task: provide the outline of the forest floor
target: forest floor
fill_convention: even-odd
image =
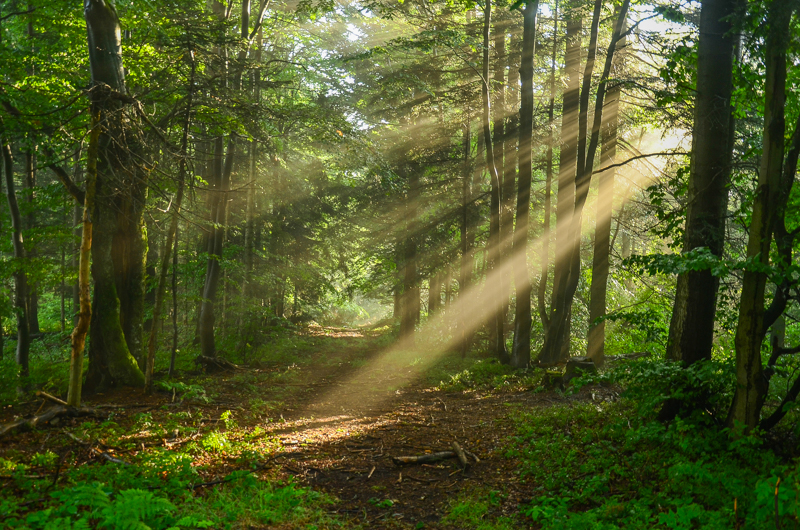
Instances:
[[[196,496],[205,495],[234,471],[252,469],[256,478],[297,484],[327,494],[331,500],[324,510],[346,527],[377,528],[460,528],[450,514],[471,498],[490,498],[481,517],[511,521],[519,514],[521,503],[530,502],[535,485],[521,479],[514,459],[506,457],[504,449],[515,434],[514,413],[574,402],[615,401],[614,389],[593,387],[570,395],[542,389],[534,379],[495,377],[492,384],[482,384],[461,367],[471,364],[453,353],[436,354],[395,350],[380,334],[361,330],[314,327],[306,330],[303,344],[285,346],[280,355],[254,360],[234,371],[211,375],[195,375],[191,385],[165,382],[151,397],[131,388],[88,397],[86,406],[114,405],[112,419],[95,428],[84,419],[65,419],[39,430],[0,438],[0,461],[29,462],[25,471],[55,485],[63,468],[85,464],[112,466],[139,459],[152,450],[189,451],[197,478],[191,486]],[[463,469],[455,458],[429,464],[395,465],[391,458],[449,451],[454,440],[478,458]],[[2,408],[0,424],[30,414],[48,405],[38,401]],[[34,454],[51,454],[57,465],[35,467]],[[278,526],[247,523],[246,528],[306,527],[287,522]],[[103,455],[119,459],[116,464]],[[491,362],[483,361],[491,373]]]

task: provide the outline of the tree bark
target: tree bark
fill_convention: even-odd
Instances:
[[[223,139],[220,135],[215,141],[215,157],[214,164],[215,186],[212,192],[212,225],[210,229],[211,234],[208,241],[208,259],[200,313],[200,333],[201,356],[212,358],[216,358],[215,333],[215,307],[221,270],[219,262],[223,250],[225,229],[224,225],[227,207],[227,197],[230,186],[230,181],[235,151],[235,140],[233,136],[229,137],[228,144],[223,163]]]
[[[552,194],[554,131],[555,123],[554,119],[555,99],[556,89],[555,70],[558,34],[558,0],[555,0],[553,11],[553,44],[551,52],[550,87],[550,95],[548,107],[548,135],[545,173],[544,219],[540,255],[540,266],[541,270],[537,293],[538,312],[543,329],[547,330],[549,326],[549,316],[547,310],[546,295],[549,271],[551,219],[551,198]]]
[[[95,288],[90,329],[89,367],[85,388],[95,390],[119,384],[137,386],[143,385],[144,377],[128,347],[141,348],[141,332],[143,319],[144,275],[144,252],[146,247],[142,232],[142,215],[146,185],[146,172],[141,171],[132,132],[132,118],[125,111],[126,90],[122,62],[119,19],[113,5],[102,0],[84,0],[84,6],[92,80],[92,112],[99,115],[102,130],[98,142],[98,164],[93,222],[92,273]],[[121,307],[118,289],[129,289],[125,294],[125,306]],[[125,336],[123,328],[128,330],[130,337]]]
[[[417,265],[417,252],[416,223],[419,195],[419,171],[417,167],[412,167],[407,170],[408,189],[405,203],[406,223],[403,244],[402,279],[400,337],[401,343],[405,348],[413,348],[415,344],[415,332],[419,311],[419,295]]]
[[[786,51],[789,44],[793,4],[790,0],[774,0],[770,6],[768,16],[769,26],[766,45],[766,76],[762,159],[749,230],[747,257],[767,269],[770,263],[770,251],[778,213],[783,209],[778,205],[789,198],[781,193],[785,147],[786,60]],[[740,422],[748,432],[759,424],[761,409],[767,394],[768,384],[762,368],[761,349],[770,323],[765,323],[765,290],[768,277],[763,271],[745,270],[743,280],[735,339],[737,384],[728,420],[730,428]]]
[[[732,17],[740,0],[703,0],[701,4],[700,31],[698,46],[697,87],[694,118],[690,175],[688,185],[688,201],[683,252],[706,246],[715,256],[721,256],[724,244],[726,216],[733,144],[732,139],[731,98],[733,86],[732,76],[735,42]],[[667,358],[688,365],[711,357],[719,279],[713,276],[709,270],[686,272],[678,276],[666,352]]]
[[[5,172],[6,194],[11,219],[13,248],[15,263],[14,277],[15,281],[15,294],[14,301],[16,313],[17,329],[16,361],[20,368],[20,377],[24,379],[29,376],[30,335],[29,328],[28,295],[28,284],[25,259],[26,255],[23,241],[22,228],[22,220],[16,195],[13,171],[13,161],[11,147],[6,138],[0,138],[0,150],[2,150],[3,163]]]
[[[94,113],[92,119],[92,128],[89,142],[86,185],[83,207],[81,237],[78,272],[79,308],[77,321],[71,335],[71,347],[67,404],[73,407],[80,407],[82,393],[83,364],[85,341],[91,323],[92,309],[90,290],[90,268],[93,227],[91,213],[94,209],[98,168],[98,154],[101,125],[99,113]]]
[[[527,262],[527,250],[529,231],[529,215],[532,172],[532,143],[534,98],[533,91],[534,62],[536,35],[536,19],[538,8],[538,0],[533,0],[525,4],[523,23],[522,59],[520,69],[521,91],[519,121],[519,170],[515,228],[514,232],[513,253],[514,278],[516,289],[516,305],[511,365],[518,368],[524,368],[530,363],[531,351],[531,297],[532,291]]]
[[[441,275],[436,271],[429,279],[428,311],[428,316],[431,317],[440,312],[441,290]]]
[[[580,64],[582,19],[567,14],[565,65],[567,85],[563,95],[563,105],[561,127],[561,142],[556,211],[556,254],[555,258],[549,324],[545,330],[545,345],[538,358],[541,364],[551,365],[563,359],[561,347],[566,337],[556,335],[565,333],[555,325],[556,307],[563,304],[564,288],[563,277],[568,274],[570,239],[570,224],[574,209],[576,168],[578,137],[578,120],[580,97]],[[558,315],[564,325],[565,316]]]
[[[499,287],[500,248],[501,250],[500,234],[501,182],[495,158],[491,127],[491,109],[489,83],[489,65],[491,14],[491,0],[486,0],[484,11],[482,85],[482,119],[485,160],[490,179],[490,230],[488,248],[487,279],[485,283],[485,297],[489,311],[488,327],[490,344],[489,351],[503,363],[508,363],[509,356],[506,350],[503,330],[504,316],[500,309],[504,305]]]
[[[474,264],[473,248],[474,244],[474,227],[476,216],[474,211],[475,207],[473,200],[472,186],[473,172],[470,164],[471,146],[472,142],[470,117],[468,115],[463,126],[463,168],[461,195],[462,207],[461,215],[460,242],[461,255],[459,281],[459,298],[466,293],[472,282],[472,276]],[[471,341],[472,330],[467,323],[467,315],[468,309],[464,304],[465,297],[459,304],[460,351],[463,359],[466,355]]]
[[[25,152],[25,165],[24,182],[27,193],[26,198],[29,212],[26,221],[27,229],[32,231],[35,227],[35,209],[34,204],[36,180],[35,160],[35,155],[33,150],[30,149]],[[29,334],[36,334],[40,333],[39,313],[39,295],[37,282],[29,279],[28,284],[27,296],[28,318]],[[29,258],[36,258],[36,249],[31,247],[27,253]],[[29,28],[28,35],[32,38],[32,27],[29,22]]]
[[[599,180],[592,271],[592,278],[590,290],[588,343],[587,354],[594,362],[595,366],[603,366],[604,359],[605,321],[596,321],[606,314],[606,299],[609,263],[613,206],[615,169],[610,169],[599,175]],[[618,113],[621,90],[619,83],[615,83],[609,88],[604,109],[603,139],[600,158],[601,167],[613,164],[616,157],[618,126]],[[614,67],[618,71],[622,62],[621,56],[618,50],[614,60]],[[619,51],[624,48],[626,40],[622,38],[617,45]],[[617,17],[619,8],[615,9]]]
[[[550,331],[547,335],[540,359],[552,359],[569,341],[566,332],[570,310],[580,277],[580,260],[582,213],[589,190],[596,152],[599,143],[606,89],[616,46],[621,37],[623,24],[626,19],[630,1],[624,0],[616,20],[603,71],[596,95],[593,122],[588,147],[584,158],[581,147],[586,144],[586,139],[579,140],[579,156],[575,184],[575,201],[570,226],[571,241],[567,251],[569,268],[566,278],[562,276],[558,290],[554,297],[557,301],[551,322]],[[587,61],[587,71],[589,66],[589,61]]]

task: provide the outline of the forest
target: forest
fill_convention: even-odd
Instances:
[[[800,178],[800,1],[790,0],[102,0],[0,0],[0,480],[0,528],[35,530],[295,529],[784,529],[800,527],[800,264]]]

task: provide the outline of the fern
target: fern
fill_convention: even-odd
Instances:
[[[102,520],[99,527],[111,530],[152,530],[158,528],[165,528],[168,519],[171,523],[171,514],[175,509],[174,505],[164,498],[157,497],[151,492],[143,490],[133,489],[122,491],[112,504],[104,508],[101,513]]]

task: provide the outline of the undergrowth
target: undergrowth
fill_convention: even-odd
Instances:
[[[800,461],[780,457],[771,450],[761,433],[746,435],[722,428],[724,404],[729,403],[730,373],[726,363],[707,363],[681,374],[673,367],[655,362],[642,362],[628,365],[605,376],[605,381],[626,385],[621,402],[584,403],[520,413],[515,418],[519,432],[506,450],[506,456],[519,461],[518,476],[532,486],[532,500],[521,507],[521,513],[542,528],[575,529],[661,528],[678,530],[746,528],[751,529],[796,528],[800,520]],[[654,413],[667,397],[679,395],[705,404],[698,412],[665,424],[654,420]],[[693,380],[699,390],[694,396],[687,393],[686,377]]]
[[[325,506],[332,502],[329,497],[300,486],[292,481],[282,481],[272,477],[258,478],[247,470],[234,471],[205,491],[199,488],[203,483],[190,455],[160,450],[141,454],[130,464],[87,465],[60,469],[63,463],[52,457],[35,455],[28,464],[19,464],[7,459],[0,460],[5,496],[0,501],[0,528],[26,530],[73,530],[95,528],[114,530],[173,530],[203,528],[226,529],[250,528],[256,525],[285,525],[292,528],[338,528],[342,523],[325,513]]]

